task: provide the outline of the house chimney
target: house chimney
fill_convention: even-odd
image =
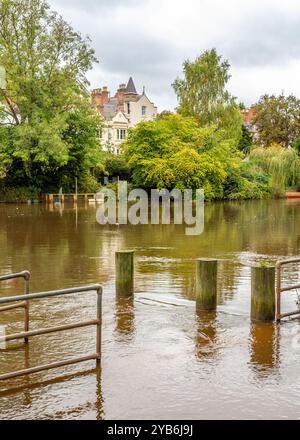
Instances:
[[[102,88],[94,89],[92,92],[92,105],[96,108],[97,108],[100,113],[103,113],[104,108],[105,104],[107,104],[109,100],[109,92],[107,87],[105,86],[101,89]]]
[[[124,94],[126,90],[126,84],[120,84],[115,96],[116,99],[117,97],[118,103],[118,110],[123,111],[124,109]]]

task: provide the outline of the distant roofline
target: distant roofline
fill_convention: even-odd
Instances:
[[[132,77],[130,77],[125,90],[124,94],[133,94],[138,95],[138,93],[137,93],[135,85],[133,81]]]

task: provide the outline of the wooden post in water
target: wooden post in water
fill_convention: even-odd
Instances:
[[[122,296],[129,296],[133,295],[134,291],[134,251],[119,251],[115,253],[115,264],[116,286],[116,294]]]
[[[205,259],[201,258],[196,260],[196,308],[199,310],[215,310],[217,305],[217,273],[218,261],[215,259]]]
[[[275,316],[275,267],[270,265],[264,265],[259,263],[252,266],[251,269],[251,319],[258,321],[270,321],[274,320]]]

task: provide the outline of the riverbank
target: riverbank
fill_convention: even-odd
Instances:
[[[38,190],[25,187],[0,187],[0,203],[2,204],[9,203],[7,204],[18,203],[41,203],[45,202],[45,193],[41,194]],[[243,197],[231,199],[232,198],[228,197],[221,199],[216,198],[208,201],[228,201],[237,200],[235,201],[250,200],[275,199],[288,197],[288,193],[293,192],[295,198],[295,194],[300,197],[300,192],[290,190],[285,193],[277,194],[266,193],[260,197]],[[48,192],[53,194],[53,191]],[[111,188],[117,190],[117,186],[116,188]],[[90,192],[86,193],[89,194]]]
[[[0,187],[0,203],[28,203],[28,200],[37,202],[41,201],[38,190],[25,187],[2,187],[4,186]]]

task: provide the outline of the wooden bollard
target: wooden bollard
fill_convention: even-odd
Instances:
[[[133,295],[134,289],[134,251],[119,251],[115,253],[115,263],[116,285],[116,294],[122,296],[129,296]]]
[[[251,269],[251,319],[258,321],[270,321],[274,320],[275,316],[275,267],[270,265],[263,265],[259,263],[252,266]]]
[[[196,264],[196,308],[200,310],[215,310],[217,305],[217,273],[218,261],[215,259],[197,259]]]

